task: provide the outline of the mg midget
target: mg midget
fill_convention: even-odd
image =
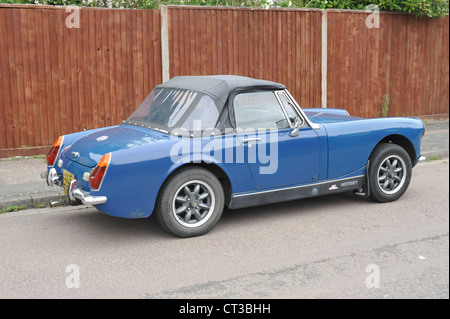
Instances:
[[[217,75],[213,76],[179,76],[155,87],[131,116],[119,125],[64,135],[57,139],[47,156],[48,167],[45,177],[48,185],[62,186],[70,204],[90,204],[108,215],[125,218],[145,218],[154,213],[164,229],[179,237],[199,236],[208,232],[217,224],[225,207],[235,209],[349,191],[376,201],[387,203],[398,199],[405,193],[411,180],[412,168],[419,162],[424,125],[420,119],[400,117],[366,119],[352,116],[345,110],[328,108],[301,108],[283,84],[240,76]]]

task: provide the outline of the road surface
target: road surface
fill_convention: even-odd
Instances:
[[[342,194],[225,212],[219,224],[205,236],[186,239],[175,238],[163,231],[153,217],[143,220],[127,220],[109,217],[87,206],[34,209],[0,215],[0,298],[9,298],[449,298],[449,168],[447,160],[420,163],[414,170],[411,184],[405,195],[395,203],[379,204],[348,194]]]

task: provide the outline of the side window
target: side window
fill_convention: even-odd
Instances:
[[[280,129],[289,128],[290,125],[274,93],[269,91],[264,92],[240,93],[234,99],[233,104],[236,123],[236,127],[243,130],[250,129],[256,130],[259,129]]]
[[[282,104],[285,109],[290,121],[292,125],[294,125],[295,117],[299,117],[301,119],[298,114],[295,110],[294,107],[290,101],[289,103],[289,101],[284,93],[277,93],[280,100]]]
[[[173,128],[190,107],[193,102],[199,93],[193,91],[182,89],[155,89],[144,101],[134,113],[129,117],[128,121],[138,121],[150,123],[152,125]]]

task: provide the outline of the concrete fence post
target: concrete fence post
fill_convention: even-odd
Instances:
[[[160,5],[161,21],[161,46],[162,68],[162,82],[164,83],[170,79],[170,73],[169,69],[170,65],[169,54],[169,49],[168,14],[168,9],[166,5]]]
[[[327,42],[328,38],[327,33],[327,10],[322,10],[321,37],[321,43],[322,41],[321,50],[321,91],[322,95],[321,104],[322,108],[327,108]]]

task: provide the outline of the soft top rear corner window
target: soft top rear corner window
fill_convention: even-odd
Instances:
[[[205,94],[191,90],[183,89],[157,88],[151,92],[137,109],[125,122],[128,124],[138,124],[147,126],[151,128],[161,129],[169,131],[173,130],[177,128],[182,128],[188,131],[192,131],[194,127],[201,127],[202,130],[209,128],[213,128],[217,121],[219,114],[216,104],[210,97]],[[200,121],[199,125],[195,125],[194,120]]]

